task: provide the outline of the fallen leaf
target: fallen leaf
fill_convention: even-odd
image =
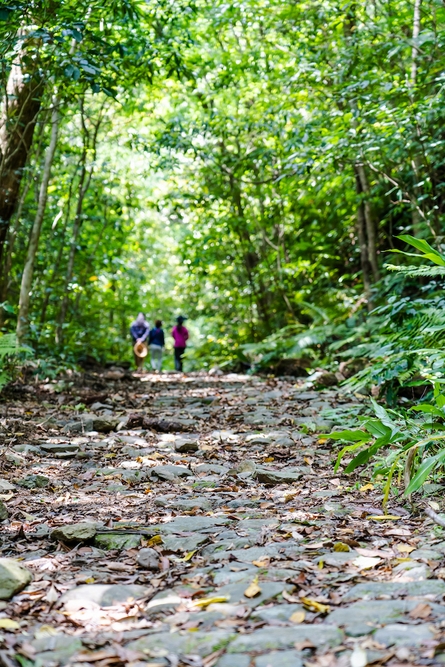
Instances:
[[[298,624],[302,623],[305,619],[306,615],[304,611],[296,611],[290,616],[289,620],[293,623]]]
[[[337,542],[334,544],[333,551],[336,552],[348,552],[350,551],[350,547],[346,544],[343,542]]]
[[[248,598],[253,598],[260,594],[262,589],[260,587],[256,581],[253,581],[244,592],[244,596]]]
[[[265,557],[260,558],[262,559],[252,561],[252,564],[259,568],[268,567],[270,564],[270,557],[265,556]]]
[[[426,603],[419,603],[409,612],[409,616],[414,619],[426,619],[431,615],[432,609],[430,605]]]
[[[400,520],[401,518],[400,516],[392,515],[370,515],[366,517],[369,520],[383,521],[390,520]]]
[[[264,460],[265,463],[272,462],[275,460],[274,457],[273,457],[269,456],[271,457],[266,457]]]
[[[20,628],[20,624],[16,621],[8,618],[0,618],[0,629],[9,630],[15,630]]]
[[[399,552],[406,553],[411,553],[414,549],[415,551],[415,547],[407,544],[399,544],[401,545],[397,545],[397,549]]]
[[[375,558],[361,555],[352,561],[353,564],[361,570],[370,569],[374,567],[381,562],[381,558]]]
[[[316,612],[325,614],[330,612],[330,606],[325,604],[320,603],[315,600],[305,597],[301,597],[300,599],[304,606],[311,610]]]
[[[149,539],[147,543],[150,547],[158,544],[162,544],[162,538],[160,535],[156,535]]]
[[[357,644],[356,644],[350,657],[350,667],[365,667],[368,663],[368,659],[366,651],[361,647]]]
[[[189,562],[197,551],[198,551],[196,548],[195,550],[189,551],[184,558],[180,559],[183,562]]]
[[[194,607],[204,608],[212,604],[228,602],[230,600],[230,596],[212,596],[214,597],[204,598],[200,599],[193,602],[192,605]]]
[[[359,492],[364,492],[374,490],[374,485],[370,483],[368,483],[364,485],[359,489],[361,491]]]

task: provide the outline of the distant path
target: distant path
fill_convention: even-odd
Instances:
[[[0,496],[9,515],[2,529],[1,557],[20,558],[34,579],[8,601],[0,602],[0,665],[11,667],[91,666],[168,667],[364,667],[368,664],[404,667],[444,663],[445,574],[443,530],[397,506],[390,508],[391,519],[382,518],[381,493],[361,478],[333,474],[334,449],[316,434],[343,422],[346,414],[360,411],[361,404],[334,391],[304,391],[294,381],[271,381],[239,375],[135,375],[115,369],[67,378],[65,382],[18,388],[0,403],[1,452]],[[26,571],[5,573],[0,560],[0,592],[26,584]]]

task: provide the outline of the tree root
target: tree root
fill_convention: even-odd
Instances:
[[[445,519],[440,517],[432,508],[427,507],[424,511],[426,515],[432,519],[435,523],[445,528]]]

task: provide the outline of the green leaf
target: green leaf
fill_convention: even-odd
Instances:
[[[335,431],[329,434],[322,434],[318,437],[324,438],[328,438],[336,440],[342,440],[354,442],[359,442],[357,441],[365,442],[369,441],[370,435],[364,431],[360,430],[344,430],[342,431]]]
[[[445,461],[445,449],[443,449],[435,456],[425,459],[410,482],[406,490],[404,495],[407,496],[418,490],[423,484],[434,468]]]

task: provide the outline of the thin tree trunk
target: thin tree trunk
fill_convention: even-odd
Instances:
[[[369,312],[373,307],[371,296],[371,279],[370,281],[371,269],[368,255],[368,251],[366,235],[366,222],[363,201],[358,201],[356,216],[357,220],[357,234],[360,250],[360,256],[364,290]],[[356,187],[357,193],[360,197],[362,193],[360,180],[356,170]]]
[[[368,257],[371,268],[373,282],[377,282],[380,278],[380,272],[378,264],[377,251],[377,227],[371,205],[370,200],[370,189],[369,184],[364,166],[360,163],[356,163],[356,170],[360,183],[361,190],[363,194],[363,205],[366,229]]]
[[[2,263],[3,251],[9,228],[10,222],[19,198],[20,184],[32,144],[34,131],[38,115],[40,111],[44,85],[41,78],[37,73],[38,69],[34,63],[32,72],[24,63],[24,57],[27,51],[25,47],[13,65],[9,76],[0,123],[0,266]]]
[[[415,90],[417,83],[417,77],[418,55],[419,51],[417,41],[419,36],[421,24],[421,17],[420,15],[422,0],[415,0],[413,16],[412,42],[410,82],[411,94],[411,103],[414,103],[415,94]],[[417,206],[412,206],[412,226],[414,236],[419,237],[426,228],[423,222]],[[416,201],[420,194],[416,183],[420,181],[421,161],[419,156],[416,154],[412,162],[414,181],[413,190]],[[420,135],[420,130],[416,122],[416,132],[418,138]]]
[[[29,311],[32,282],[35,261],[48,195],[48,186],[50,178],[52,165],[57,144],[59,124],[59,115],[58,100],[54,98],[51,122],[52,123],[50,143],[46,151],[44,168],[37,211],[30,237],[25,265],[22,277],[20,293],[19,310],[17,325],[17,337],[20,344],[27,338],[29,324]]]

